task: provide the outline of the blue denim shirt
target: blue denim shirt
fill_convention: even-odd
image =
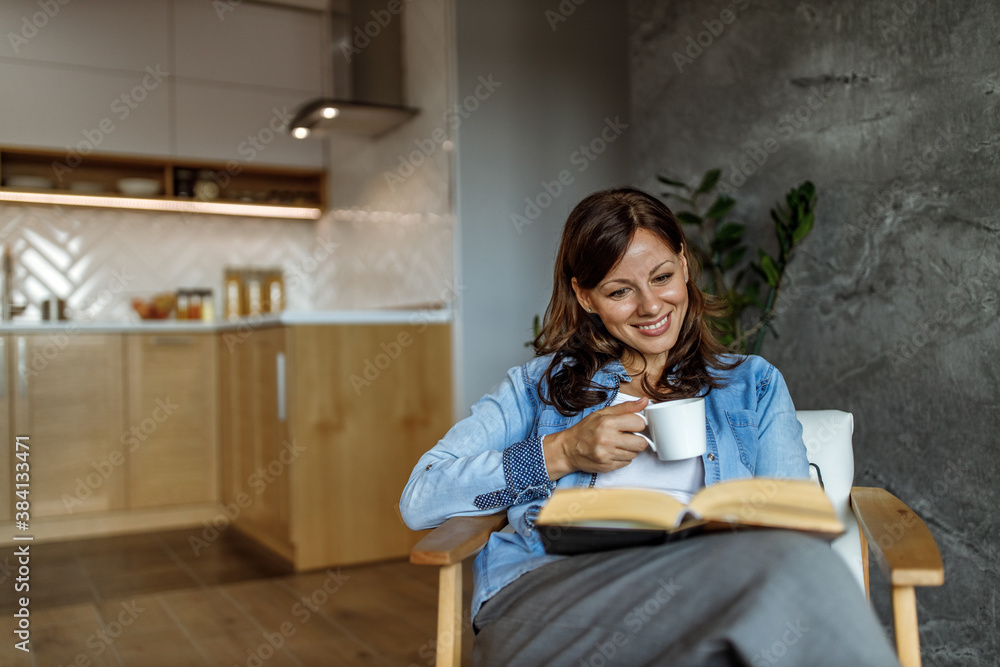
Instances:
[[[512,532],[493,533],[475,561],[472,612],[473,619],[483,603],[516,578],[544,564],[563,557],[546,555],[533,523],[539,509],[555,488],[594,485],[597,474],[574,472],[554,482],[549,479],[541,446],[541,436],[565,430],[596,410],[611,404],[622,381],[630,381],[620,361],[610,362],[592,378],[607,389],[607,401],[568,418],[539,399],[548,390],[541,378],[552,358],[544,355],[510,370],[499,386],[472,406],[471,416],[457,423],[432,449],[421,457],[410,476],[400,501],[401,516],[412,530],[436,527],[453,516],[487,515],[506,508]],[[725,480],[755,476],[808,478],[809,470],[800,424],[783,378],[773,366],[760,357],[752,356],[732,371],[716,374],[726,385],[706,394],[707,450],[703,458],[706,486]]]

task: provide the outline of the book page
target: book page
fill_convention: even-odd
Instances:
[[[723,482],[704,489],[697,494],[689,506],[703,517],[715,521],[752,525],[782,527],[803,530],[836,533],[843,532],[843,525],[837,517],[829,500],[821,488],[810,480],[761,478],[752,478]]]
[[[669,529],[676,525],[679,517],[685,508],[683,504],[664,492],[646,489],[614,488],[575,488],[557,490],[542,509],[538,517],[537,523],[552,525],[594,525],[593,522],[614,522],[620,527],[635,527]]]

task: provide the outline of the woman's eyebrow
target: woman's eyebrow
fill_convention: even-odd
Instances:
[[[669,258],[655,267],[650,271],[650,275],[652,275],[658,271],[666,264],[670,264],[675,263],[675,259]]]
[[[652,268],[649,274],[651,276],[661,269],[666,264],[672,264],[676,263],[674,259],[669,258]],[[602,288],[612,283],[618,282],[629,283],[628,279],[622,278],[613,278],[598,285],[598,288]]]

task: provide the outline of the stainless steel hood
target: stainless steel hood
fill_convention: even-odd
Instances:
[[[334,1],[328,15],[330,31],[329,54],[333,96],[306,101],[295,112],[288,128],[297,138],[329,136],[342,133],[378,137],[414,116],[419,110],[405,105],[403,99],[404,77],[402,45],[402,22],[403,2],[385,4],[385,0]]]

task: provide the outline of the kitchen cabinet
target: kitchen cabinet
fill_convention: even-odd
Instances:
[[[332,56],[323,49],[324,35],[328,28],[320,13],[259,4],[244,3],[237,8],[224,7],[211,3],[189,1],[174,3],[174,70],[177,77],[276,89],[295,90],[315,96],[322,92],[324,59]]]
[[[57,161],[70,164],[94,151],[151,155],[168,154],[171,150],[171,94],[166,80],[151,76],[146,71],[126,72],[119,70],[91,70],[53,66],[29,66],[16,59],[0,62],[0,90],[19,92],[4,95],[4,104],[0,106],[0,139],[3,143],[47,149],[58,153]],[[135,100],[141,96],[141,104]]]
[[[222,496],[225,505],[239,509],[233,521],[241,530],[287,560],[292,561],[293,551],[290,539],[289,500],[289,475],[281,454],[288,449],[285,337],[284,327],[270,327],[236,333],[226,332],[221,335],[218,345],[220,361],[221,388],[222,458],[223,463]]]
[[[8,372],[7,398],[13,418],[12,429],[15,434],[30,436],[30,504],[32,520],[118,510],[125,507],[125,464],[121,443],[123,423],[123,361],[122,338],[117,335],[86,335],[63,330],[50,334],[6,335],[6,344],[13,346],[6,356],[14,365]]]
[[[122,442],[128,449],[128,507],[132,509],[155,508],[215,502],[218,496],[218,396],[216,335],[202,334],[125,335],[128,361],[128,406],[126,427],[122,434]]]
[[[10,384],[8,376],[8,368],[10,367],[8,335],[0,333],[0,437],[8,444],[0,456],[0,480],[13,480],[14,444],[14,434],[11,428],[10,413],[11,406],[10,399]],[[0,481],[0,489],[7,491],[0,494],[0,522],[12,521],[13,517],[11,513],[12,493],[12,488]]]
[[[233,522],[236,528],[291,562],[298,571],[405,556],[420,535],[409,530],[398,515],[398,499],[416,460],[440,438],[451,425],[450,336],[448,325],[347,324],[326,326],[296,326],[249,332],[242,340],[232,334],[228,351],[225,333],[220,342],[223,373],[223,502],[243,507]]]

